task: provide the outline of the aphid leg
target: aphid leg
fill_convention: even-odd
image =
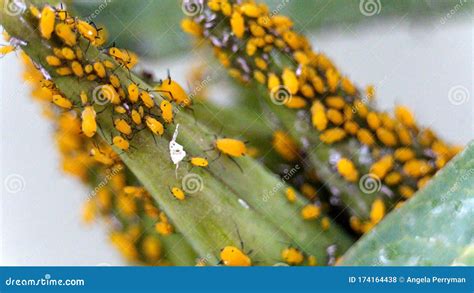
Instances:
[[[231,161],[238,166],[238,167],[242,173],[244,173],[243,169],[241,167],[235,160],[233,157],[228,156]]]

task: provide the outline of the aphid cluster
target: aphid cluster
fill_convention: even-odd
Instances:
[[[103,48],[105,41],[105,34],[103,29],[98,28],[93,24],[71,17],[66,10],[46,5],[41,10],[31,5],[29,11],[34,19],[38,19],[39,31],[44,39],[50,40],[59,45],[52,48],[52,54],[45,57],[45,63],[54,70],[55,74],[62,76],[74,76],[78,78],[96,82],[100,84],[92,92],[80,92],[81,105],[74,105],[73,101],[62,95],[52,86],[51,90],[53,94],[51,100],[54,104],[66,110],[70,110],[78,106],[81,110],[81,128],[84,135],[93,138],[100,126],[96,120],[97,113],[95,104],[106,105],[101,108],[113,107],[112,116],[115,132],[110,134],[111,144],[123,151],[128,151],[131,147],[130,142],[137,132],[146,129],[154,135],[162,136],[166,125],[174,122],[173,102],[183,106],[189,106],[191,101],[181,86],[169,77],[165,80],[160,82],[155,89],[143,89],[131,80],[124,81],[124,77],[120,78],[115,72],[120,67],[130,71],[138,61],[137,55],[124,49],[120,49],[114,46]],[[87,52],[91,45],[98,48],[110,57],[109,59],[90,58]],[[165,99],[158,103],[152,93],[159,92]]]
[[[350,79],[342,75],[332,62],[323,54],[314,52],[308,40],[294,30],[292,20],[285,16],[271,14],[267,6],[249,1],[210,0],[205,2],[203,12],[183,21],[182,26],[186,32],[209,40],[219,61],[227,68],[231,76],[243,82],[255,81],[266,86],[273,99],[276,92],[284,92],[285,99],[281,102],[289,108],[304,109],[318,133],[321,142],[331,145],[350,139],[356,142],[361,150],[366,150],[370,155],[368,160],[351,161],[350,157],[342,157],[338,162],[332,163],[328,162],[331,168],[350,184],[357,184],[366,169],[380,179],[389,195],[398,194],[402,200],[411,197],[416,190],[420,188],[459,151],[459,147],[450,146],[441,140],[430,129],[420,129],[410,111],[406,107],[396,106],[394,118],[387,113],[375,111],[371,105],[374,95],[374,87],[368,87],[365,93],[360,92]],[[284,156],[291,160],[292,154],[289,147],[281,148],[286,139],[278,132],[274,144]],[[280,67],[274,58],[287,58],[293,66]]]
[[[100,181],[104,184],[95,189],[83,208],[83,219],[87,222],[93,221],[99,215],[111,224],[110,240],[128,261],[151,265],[166,264],[162,251],[163,249],[159,238],[173,233],[174,229],[167,217],[157,206],[149,193],[141,186],[137,185],[136,180],[128,177],[126,167],[121,161],[117,153],[107,144],[94,138],[98,125],[96,120],[95,101],[85,92],[79,93],[80,105],[74,105],[72,101],[66,98],[51,80],[46,79],[40,70],[25,53],[20,53],[26,69],[23,77],[33,86],[32,96],[42,103],[44,114],[53,121],[56,126],[55,138],[61,157],[61,163],[64,171],[86,182]],[[93,29],[84,24],[77,28],[79,20],[71,18],[66,11],[47,6],[44,14],[32,5],[29,12],[40,21],[45,14],[49,23],[54,19],[55,29],[51,31],[51,35],[47,34],[49,25],[40,25],[43,37],[56,38],[57,29],[62,34],[63,24],[68,25],[72,32],[77,34],[76,40],[70,35],[63,45],[73,51],[82,52],[79,42],[79,33],[88,35],[92,46],[99,45]],[[95,80],[100,81],[119,92],[120,80],[110,69],[115,68],[106,62],[95,61],[91,63],[92,71],[84,69],[84,77],[92,74],[97,76]],[[133,135],[122,120],[129,124],[128,119],[132,119],[133,123],[139,124],[134,111],[140,111],[141,103],[137,98],[138,109],[127,110],[125,103],[114,104],[114,122],[118,132]],[[80,55],[83,59],[77,59],[77,54],[70,60],[54,55],[47,63],[56,58],[60,62],[53,68],[68,67],[73,72],[73,62],[78,62],[83,68],[87,68],[85,54]],[[54,111],[51,102],[63,109],[69,110],[78,107],[82,109],[79,116],[73,111]],[[143,219],[156,223],[155,230],[148,229]],[[132,64],[118,62],[120,67]],[[130,118],[117,115],[120,114],[131,114]],[[85,28],[89,28],[92,33],[90,35]],[[137,86],[137,94],[141,94]]]

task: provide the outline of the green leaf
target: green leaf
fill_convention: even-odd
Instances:
[[[377,226],[370,232],[362,237],[343,257],[342,265],[458,265],[463,264],[472,266],[474,258],[474,141],[469,146],[442,169],[425,188],[417,192],[415,196],[400,208],[393,211]]]

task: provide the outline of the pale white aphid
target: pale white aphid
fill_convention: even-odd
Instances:
[[[178,136],[178,132],[179,124],[177,124],[176,128],[173,135],[172,139],[169,144],[169,146],[170,156],[172,161],[176,166],[176,170],[178,169],[179,165],[180,162],[184,159],[186,155],[186,151],[184,150],[183,146],[176,142],[177,136]]]

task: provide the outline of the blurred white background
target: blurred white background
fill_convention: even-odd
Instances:
[[[117,251],[107,241],[106,227],[101,223],[85,226],[80,219],[80,209],[88,190],[74,179],[62,173],[59,166],[58,155],[52,140],[52,128],[40,114],[40,107],[30,99],[28,86],[21,79],[22,66],[17,56],[11,54],[0,60],[1,86],[1,144],[1,180],[2,187],[0,215],[0,265],[97,265],[101,264],[120,265],[124,264]],[[363,26],[353,26],[314,35],[312,41],[314,48],[324,52],[347,74],[361,86],[373,83],[377,88],[378,103],[381,109],[390,110],[396,104],[407,104],[416,114],[420,124],[434,128],[446,140],[459,144],[465,144],[474,137],[473,42],[474,38],[473,25],[469,19],[459,20],[454,19],[445,24],[433,23],[412,25],[407,21],[369,23]],[[163,74],[165,68],[170,68],[178,81],[186,82],[178,77],[184,76],[186,64],[177,60],[161,65],[159,73]],[[11,193],[6,184],[11,183],[14,175],[18,175],[20,185],[16,192]],[[455,100],[452,93],[460,89]]]

